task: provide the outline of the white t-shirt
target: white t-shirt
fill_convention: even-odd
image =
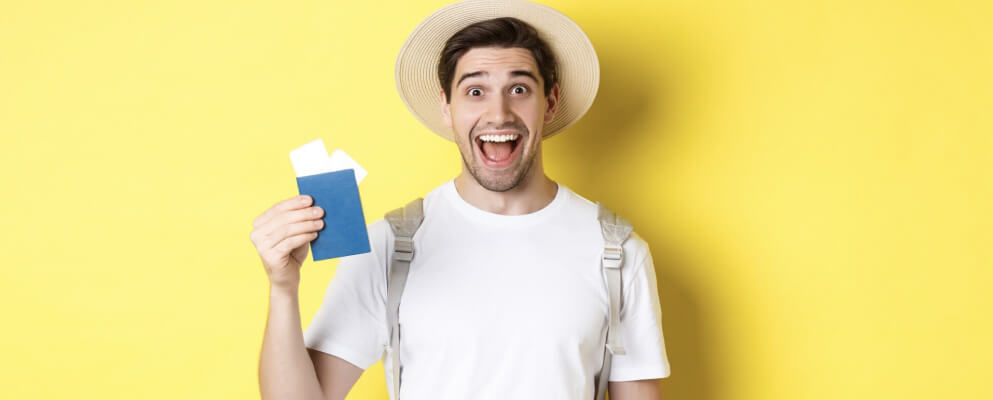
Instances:
[[[424,220],[413,238],[415,251],[400,306],[402,380],[400,389],[403,400],[453,399],[594,399],[594,377],[602,367],[609,300],[600,258],[604,247],[595,204],[560,184],[554,200],[542,209],[526,215],[506,216],[481,210],[463,200],[450,179],[424,196]],[[341,258],[318,311],[304,334],[305,347],[332,354],[364,369],[383,359],[391,399],[392,395],[391,358],[385,355],[389,328],[386,321],[387,277],[394,236],[386,219],[380,219],[368,225],[372,252]],[[626,355],[613,355],[610,382],[669,377],[670,371],[662,333],[660,306],[652,258],[647,243],[634,232],[624,244],[624,264],[622,268],[623,306],[620,318]]]

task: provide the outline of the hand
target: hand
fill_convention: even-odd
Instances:
[[[310,196],[302,195],[281,201],[268,209],[255,219],[250,238],[257,249],[273,288],[295,290],[299,287],[300,268],[309,251],[309,242],[317,237],[317,232],[323,228],[322,218],[324,210],[316,206],[310,207],[313,200]]]

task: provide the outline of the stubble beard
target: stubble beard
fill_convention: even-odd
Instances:
[[[522,160],[511,167],[511,169],[499,172],[497,176],[487,175],[488,169],[483,165],[481,160],[476,159],[475,143],[470,141],[470,153],[474,162],[469,163],[464,152],[461,154],[464,166],[470,173],[479,185],[491,191],[498,192],[505,192],[518,186],[528,174],[532,165],[535,154],[532,152],[524,154],[525,148],[518,149],[521,153]],[[525,143],[520,143],[519,146],[525,146]]]

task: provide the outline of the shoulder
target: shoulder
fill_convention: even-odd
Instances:
[[[379,218],[368,224],[368,228],[369,238],[374,252],[385,255],[392,251],[393,241],[395,236],[389,222],[385,217],[386,211]],[[422,210],[425,214],[425,220],[428,220],[427,215],[431,206],[439,202],[444,195],[444,191],[451,181],[446,181],[433,189],[423,196]],[[395,202],[387,212],[403,208],[419,197],[413,196],[399,202]]]
[[[440,184],[422,196],[412,195],[394,202],[388,211],[391,211],[403,208],[419,198],[423,199],[422,210],[426,213],[437,203],[442,202],[443,198],[451,191],[450,187],[453,181],[449,180]],[[389,230],[389,223],[382,217],[384,226]],[[378,220],[373,223],[379,222]]]
[[[633,231],[628,239],[623,245],[625,256],[632,264],[629,264],[636,267],[644,264],[646,258],[650,257],[650,248],[648,242],[640,235],[637,232]]]
[[[562,183],[558,183],[560,189],[564,192],[567,203],[574,208],[585,210],[588,213],[593,213],[594,217],[596,216],[597,207],[598,207],[597,203],[578,193]]]
[[[645,258],[650,255],[650,249],[648,243],[642,236],[637,233],[637,225],[632,221],[623,215],[607,207],[613,212],[631,223],[634,229],[623,245],[624,254],[626,266],[636,266],[642,264]],[[566,186],[562,186],[566,190],[570,200],[571,208],[577,211],[577,213],[588,219],[599,228],[599,204],[577,193]]]
[[[374,221],[369,224],[368,229],[371,242],[372,240],[381,239],[379,240],[385,239],[387,235],[392,233],[389,223],[384,217],[380,217],[380,218]]]
[[[367,229],[370,246],[370,252],[346,257],[347,258],[355,258],[363,260],[363,263],[370,263],[381,266],[386,266],[389,259],[388,255],[392,250],[393,236],[388,222],[385,218],[381,217],[380,218],[368,224]]]

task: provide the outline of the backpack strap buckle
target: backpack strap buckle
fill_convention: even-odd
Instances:
[[[396,236],[394,243],[394,251],[393,255],[395,260],[405,261],[409,262],[413,259],[414,253],[413,242],[411,237],[401,236]]]
[[[604,249],[602,256],[603,266],[606,268],[611,268],[616,269],[621,268],[623,261],[623,249],[619,246],[606,245]]]

